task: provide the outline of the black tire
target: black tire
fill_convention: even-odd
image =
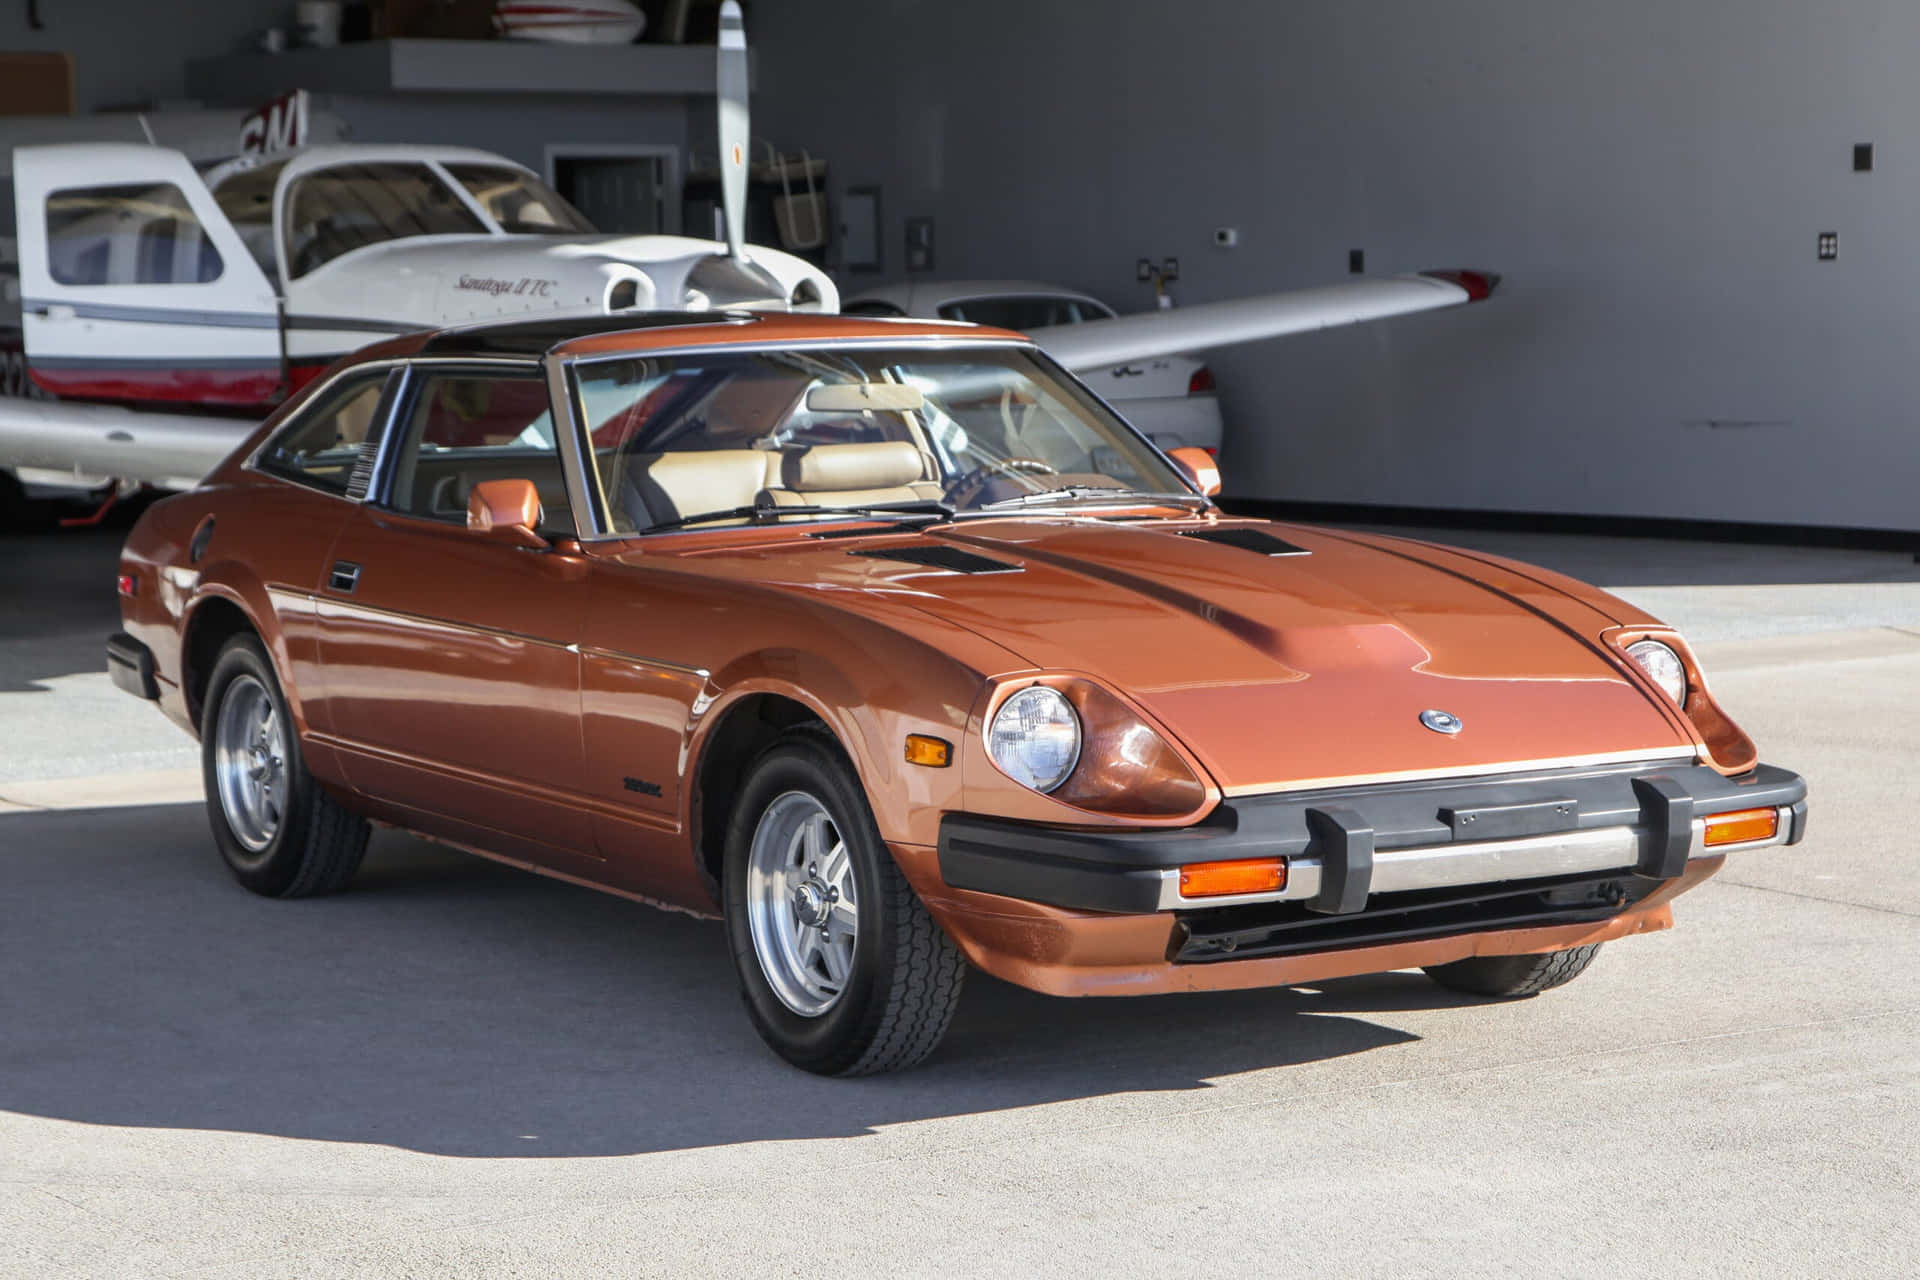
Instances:
[[[292,898],[334,893],[345,887],[359,867],[371,832],[367,821],[345,809],[322,790],[305,767],[297,734],[279,680],[258,638],[242,634],[226,642],[209,677],[201,721],[203,772],[209,818],[216,846],[236,879],[247,889],[267,897]],[[283,730],[284,752],[278,774],[282,784],[279,817],[269,839],[256,850],[238,836],[223,799],[218,770],[216,735],[222,711],[231,695],[240,690],[263,689]]]
[[[1542,954],[1478,957],[1425,967],[1426,974],[1439,985],[1463,993],[1494,998],[1516,998],[1529,997],[1570,982],[1589,967],[1599,952],[1601,944],[1594,943],[1565,950]]]
[[[752,763],[727,830],[722,893],[730,948],[748,1015],[767,1045],[793,1065],[821,1075],[854,1076],[901,1070],[918,1064],[934,1051],[948,1028],[961,993],[967,962],[915,895],[881,839],[857,775],[832,739],[820,731],[788,733]],[[841,992],[824,1012],[803,1017],[777,995],[756,948],[748,904],[748,869],[754,835],[773,801],[797,790],[820,802],[845,846],[858,901],[852,960]]]

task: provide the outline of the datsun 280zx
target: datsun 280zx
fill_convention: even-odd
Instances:
[[[1212,501],[1218,478],[1206,454],[1163,454],[1017,333],[920,322],[723,312],[542,321],[397,338],[349,357],[276,414],[198,489],[154,504],[131,533],[119,571],[125,630],[108,644],[113,678],[200,737],[213,842],[239,882],[265,896],[319,895],[348,885],[377,822],[584,885],[722,919],[749,1017],[774,1051],[811,1072],[858,1075],[913,1065],[941,1041],[970,966],[1044,993],[1109,995],[1270,986],[1418,966],[1446,987],[1490,997],[1525,996],[1568,981],[1610,940],[1669,927],[1672,901],[1740,854],[1801,839],[1804,781],[1765,763],[1715,698],[1684,639],[1618,598],[1541,569],[1416,541],[1231,517]]]

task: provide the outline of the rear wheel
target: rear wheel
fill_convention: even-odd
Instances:
[[[253,892],[272,897],[301,897],[335,892],[344,887],[358,869],[369,837],[369,824],[326,796],[305,768],[285,697],[265,652],[257,638],[247,634],[228,641],[214,665],[202,714],[203,775],[210,822],[217,847],[236,879]]]
[[[1542,954],[1476,957],[1424,968],[1427,975],[1441,986],[1468,994],[1504,998],[1528,997],[1570,982],[1588,968],[1597,955],[1601,944],[1595,943],[1560,951]]]
[[[770,1047],[795,1066],[825,1075],[862,1075],[906,1068],[923,1060],[939,1045],[957,1005],[965,970],[964,959],[921,904],[881,841],[856,775],[832,740],[819,732],[792,733],[763,753],[751,768],[728,830],[724,871],[725,912],[731,950],[749,1017]]]

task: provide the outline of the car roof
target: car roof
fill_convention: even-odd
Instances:
[[[935,339],[1026,341],[1025,336],[1005,330],[943,321],[923,321],[819,314],[729,310],[712,312],[640,311],[606,314],[585,313],[446,328],[415,338],[410,351],[394,352],[392,343],[380,344],[380,354],[537,358],[552,354],[567,356],[667,349],[678,346],[747,343],[755,344],[828,341],[886,341]]]
[[[845,299],[843,305],[872,301],[889,303],[911,313],[917,308],[929,312],[947,304],[992,297],[1059,296],[1096,302],[1108,311],[1112,309],[1096,297],[1083,291],[1055,284],[1017,279],[971,279],[944,281],[909,281],[864,290]]]

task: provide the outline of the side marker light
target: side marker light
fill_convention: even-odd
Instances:
[[[1779,817],[1777,809],[1770,807],[1710,815],[1704,819],[1704,844],[1710,847],[1772,838],[1777,834]]]
[[[117,588],[119,596],[127,598],[137,597],[138,592],[138,579],[136,575],[130,574],[119,574],[117,582]]]
[[[1270,857],[1190,864],[1180,867],[1180,893],[1187,898],[1210,897],[1280,891],[1287,884],[1287,866],[1284,858]]]
[[[933,768],[943,768],[950,765],[952,749],[950,743],[932,736],[910,733],[905,740],[905,758],[908,763]]]

